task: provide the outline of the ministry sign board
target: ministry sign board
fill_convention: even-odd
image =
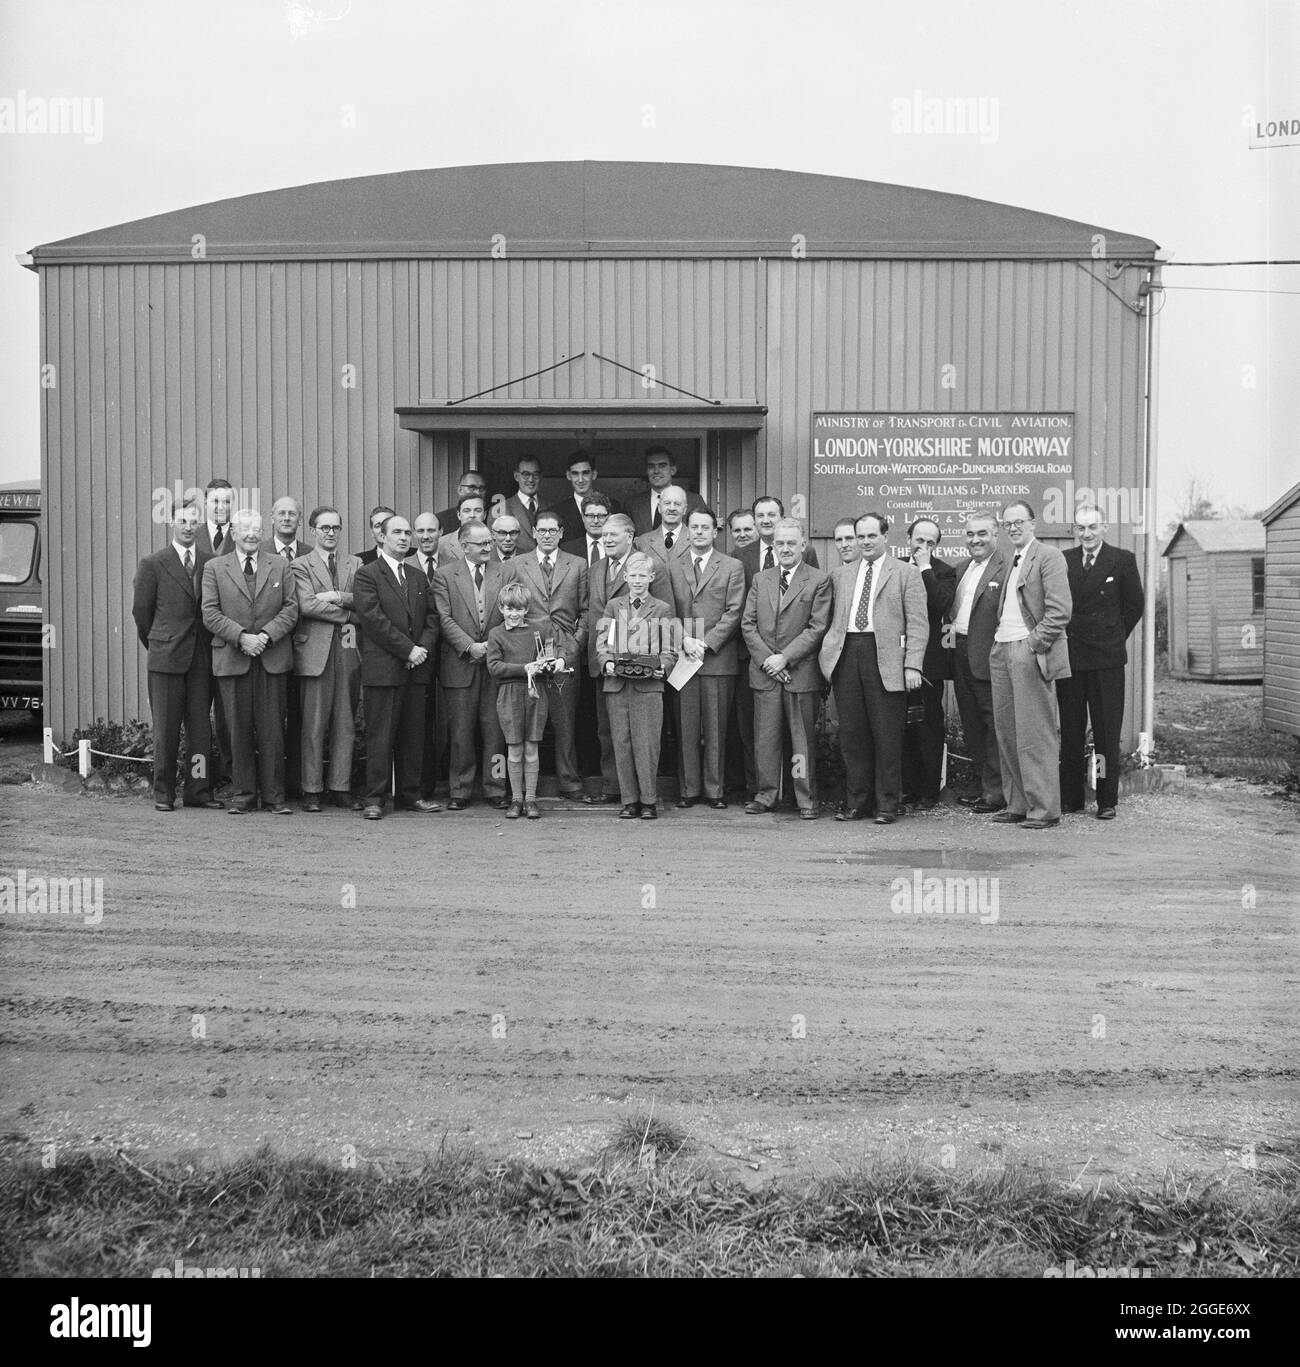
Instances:
[[[813,413],[809,517],[811,536],[831,536],[836,520],[877,509],[904,526],[921,516],[935,519],[945,536],[959,532],[966,513],[979,509],[994,509],[1014,499],[1027,501],[1040,513],[1053,495],[1058,501],[1074,471],[1074,417],[1073,413],[927,413]]]

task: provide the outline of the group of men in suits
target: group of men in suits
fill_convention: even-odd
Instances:
[[[490,518],[482,475],[466,472],[455,508],[407,519],[384,505],[371,510],[372,547],[358,557],[345,553],[339,510],[319,506],[307,521],[312,544],[298,540],[302,511],[291,497],[275,501],[268,537],[255,510],[231,511],[232,487],[214,479],[198,504],[176,509],[170,546],[140,562],[132,610],[148,659],[149,698],[155,722],[154,797],[159,810],[174,809],[179,728],[188,736],[184,805],[219,808],[218,789],[230,781],[229,810],[289,813],[287,798],[300,791],[306,812],[331,802],[378,820],[390,804],[421,814],[442,809],[433,794],[440,747],[446,751],[451,811],[469,807],[478,788],[491,806],[505,806],[504,742],[485,656],[502,585],[517,580],[529,591],[529,626],[564,663],[564,674],[545,677],[560,793],[592,803],[617,802],[621,791],[602,658],[606,605],[628,593],[627,565],[633,554],[648,556],[646,592],[676,624],[681,687],[665,690],[666,733],[675,739],[680,806],[728,807],[728,770],[755,815],[792,800],[805,820],[818,815],[815,724],[824,692],[833,695],[847,784],[840,820],[895,821],[908,804],[932,807],[942,785],[945,680],[952,678],[966,744],[981,784],[974,811],[1037,830],[1084,806],[1087,728],[1091,725],[1099,817],[1115,816],[1127,641],[1144,608],[1134,556],[1108,544],[1101,512],[1087,507],[1076,513],[1076,546],[1063,554],[1035,539],[1035,515],[1024,503],[967,517],[965,563],[941,560],[939,525],[922,517],[907,529],[907,557],[890,553],[888,518],[873,512],[835,526],[837,566],[823,572],[799,522],[770,494],[728,516],[734,556],[717,548],[718,520],[700,497],[675,485],[671,454],[652,449],[646,456],[647,488],[624,512],[595,486],[596,468],[587,452],[575,452],[566,471],[574,493],[553,509],[536,508],[541,463],[526,455],[516,465],[517,492]],[[351,775],[359,702],[367,729],[365,793],[353,797]],[[585,794],[582,774],[599,768],[602,791]]]

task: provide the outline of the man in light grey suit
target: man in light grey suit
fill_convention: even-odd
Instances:
[[[833,688],[840,728],[840,746],[846,769],[846,802],[837,820],[861,820],[873,814],[876,824],[891,824],[897,820],[900,800],[902,743],[908,692],[921,688],[923,662],[929,631],[926,594],[919,570],[908,562],[893,558],[888,552],[889,518],[873,512],[856,519],[861,556],[857,563],[837,566],[832,573],[834,606],[832,622],[818,655],[822,672]]]
[[[1059,746],[1059,715],[1054,681],[1071,676],[1066,628],[1073,613],[1067,566],[1062,553],[1035,540],[1035,512],[1026,504],[1017,502],[1004,506],[1000,519],[1014,552],[1003,579],[998,606],[998,620],[989,661],[997,742],[1007,808],[989,819],[1035,830],[1060,825]]]
[[[361,561],[338,550],[343,524],[339,510],[326,504],[311,511],[308,524],[315,538],[315,550],[293,560],[291,572],[300,615],[294,637],[294,673],[298,676],[300,697],[303,811],[319,813],[325,791],[324,750],[327,735],[329,747],[328,800],[336,806],[360,810],[363,804],[350,798],[356,708],[359,698],[359,651],[356,637],[357,617],[353,609],[353,579]]]
[[[823,683],[816,656],[831,621],[832,595],[830,575],[807,565],[802,558],[806,541],[799,521],[781,518],[773,531],[777,567],[757,573],[751,584],[742,618],[742,632],[748,648],[748,671],[754,702],[757,791],[744,810],[753,815],[772,811],[776,805],[782,766],[783,740],[787,735],[793,757],[793,784],[801,819],[817,818],[816,719]]]
[[[588,567],[582,559],[558,550],[564,523],[555,510],[539,512],[534,527],[537,546],[532,553],[514,556],[510,562],[529,595],[528,627],[545,641],[554,640],[556,652],[570,672],[557,682],[554,675],[539,676],[538,682],[547,690],[548,717],[554,729],[556,769],[561,795],[571,798],[583,797],[583,787],[577,763],[576,724],[580,680],[585,668],[588,597]]]
[[[689,536],[686,521],[688,502],[686,490],[671,485],[662,490],[659,501],[660,525],[636,538],[635,548],[652,556],[657,561],[657,567],[665,572],[674,560],[681,560],[688,554]]]

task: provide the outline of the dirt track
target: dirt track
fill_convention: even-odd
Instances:
[[[749,1180],[903,1151],[965,1171],[1021,1157],[1067,1173],[1241,1172],[1240,1146],[1254,1144],[1259,1163],[1296,1155],[1297,809],[1240,784],[1127,799],[1115,824],[1072,816],[1058,832],[1028,833],[944,808],[889,828],[691,810],[650,825],[617,821],[614,809],[549,809],[542,823],[507,823],[489,809],[364,823],[349,814],[236,817],[199,811],[157,815],[141,797],[80,797],[37,786],[0,788],[0,873],[104,879],[104,917],[96,928],[50,916],[0,916],[4,996],[0,1122],[8,1153],[38,1154],[47,1142],[235,1154],[266,1138],[285,1150],[372,1156],[435,1148],[448,1133],[494,1152],[576,1160],[594,1150],[625,1110],[653,1105]],[[998,916],[895,914],[890,881],[928,875],[997,878]]]

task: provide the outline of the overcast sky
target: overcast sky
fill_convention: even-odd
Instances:
[[[1300,146],[1250,149],[1250,117],[1300,118],[1300,3],[1259,0],[796,0],[665,0],[652,4],[527,0],[452,4],[413,0],[262,0],[214,5],[178,0],[5,0],[0,6],[0,98],[65,96],[103,100],[100,139],[0,130],[0,481],[39,474],[37,278],[14,261],[37,244],[196,203],[314,181],[423,167],[551,159],[683,161],[773,167],[913,185],[1005,202],[1149,237],[1181,262],[1300,259]],[[1161,325],[1160,462],[1162,522],[1192,477],[1220,501],[1256,511],[1300,479],[1300,268],[1174,268]],[[982,98],[997,124],[979,133],[910,134],[894,131],[893,101],[921,96]]]

